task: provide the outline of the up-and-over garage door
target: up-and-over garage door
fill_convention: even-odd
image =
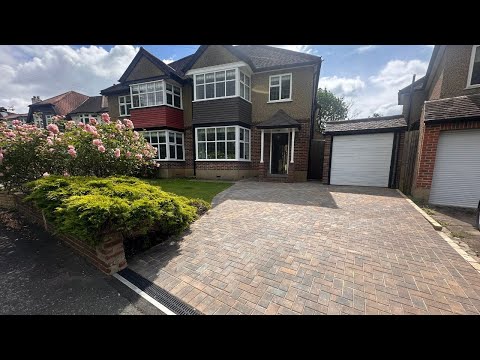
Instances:
[[[333,136],[330,180],[330,184],[335,185],[350,185],[365,186],[388,187],[390,171],[394,133],[378,133],[374,134],[347,135],[337,136]]]
[[[480,199],[480,130],[458,130],[454,131],[447,131],[441,132],[438,143],[430,196],[430,203],[439,205],[458,206],[463,207],[476,208]]]

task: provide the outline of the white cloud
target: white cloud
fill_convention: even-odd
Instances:
[[[316,51],[312,45],[270,45],[272,46],[285,49],[294,51],[307,53],[312,54],[314,54]]]
[[[169,64],[175,61],[174,59],[170,58],[168,59],[162,59],[162,60],[165,64]]]
[[[361,80],[359,76],[353,78],[349,78],[333,76],[331,77],[321,77],[319,81],[319,88],[326,88],[331,91],[338,95],[342,95],[343,96],[351,94],[365,87],[365,82]]]
[[[375,45],[365,45],[357,48],[354,50],[358,53],[364,53],[373,50],[379,46]]]
[[[66,45],[47,46],[43,45],[35,45],[31,46],[23,45],[21,46],[0,46],[0,106],[14,106],[16,112],[27,112],[33,95],[37,95],[44,99],[70,90],[74,90],[90,96],[99,95],[100,90],[109,86],[116,82],[128,66],[139,49],[129,45],[116,45],[108,51],[101,47],[93,46],[76,48]]]
[[[417,78],[419,78],[425,74],[429,63],[418,60],[405,61],[401,60],[393,60],[388,62],[384,68],[376,75],[369,78],[372,83],[380,86],[389,87],[396,86],[399,90],[409,84],[411,81],[413,74],[417,74]]]

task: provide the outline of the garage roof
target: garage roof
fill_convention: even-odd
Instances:
[[[428,122],[432,121],[459,120],[480,117],[480,94],[476,94],[472,95],[468,95],[429,101],[425,101],[425,121]]]
[[[404,115],[395,115],[391,116],[387,116],[372,118],[365,118],[340,121],[328,122],[326,124],[325,134],[347,134],[364,133],[387,132],[398,130],[406,129],[407,125],[403,116]]]

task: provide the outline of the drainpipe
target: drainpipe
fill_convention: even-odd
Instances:
[[[416,76],[416,74],[414,74],[412,78],[412,82],[409,97],[409,105],[407,117],[408,124],[407,126],[407,130],[410,130],[411,128],[411,109],[413,104],[412,103],[413,98],[414,84]]]
[[[313,86],[313,90],[312,88],[313,95],[311,111],[310,128],[309,151],[308,165],[307,178],[311,176],[310,172],[311,154],[310,150],[314,135],[315,127],[315,117],[317,106],[316,96],[318,88],[319,79],[320,75],[321,67],[323,60],[321,57],[320,60],[318,64],[318,68],[314,75],[315,80]]]

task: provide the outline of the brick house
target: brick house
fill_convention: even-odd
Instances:
[[[204,179],[239,179],[251,177],[279,179],[285,181],[305,181],[307,177],[310,144],[315,110],[315,98],[322,59],[316,56],[267,46],[201,45],[195,53],[167,65],[142,47],[116,84],[100,92],[108,97],[109,113],[112,119],[129,118],[150,143],[158,149],[159,177],[191,176]]]
[[[413,124],[418,124],[420,131],[418,150],[412,189],[412,195],[434,204],[475,208],[480,200],[480,58],[480,45],[437,45],[434,49],[426,75],[414,83],[411,111]],[[404,95],[411,89],[402,89],[399,93],[399,104],[403,104],[405,108],[410,107],[409,97]]]

